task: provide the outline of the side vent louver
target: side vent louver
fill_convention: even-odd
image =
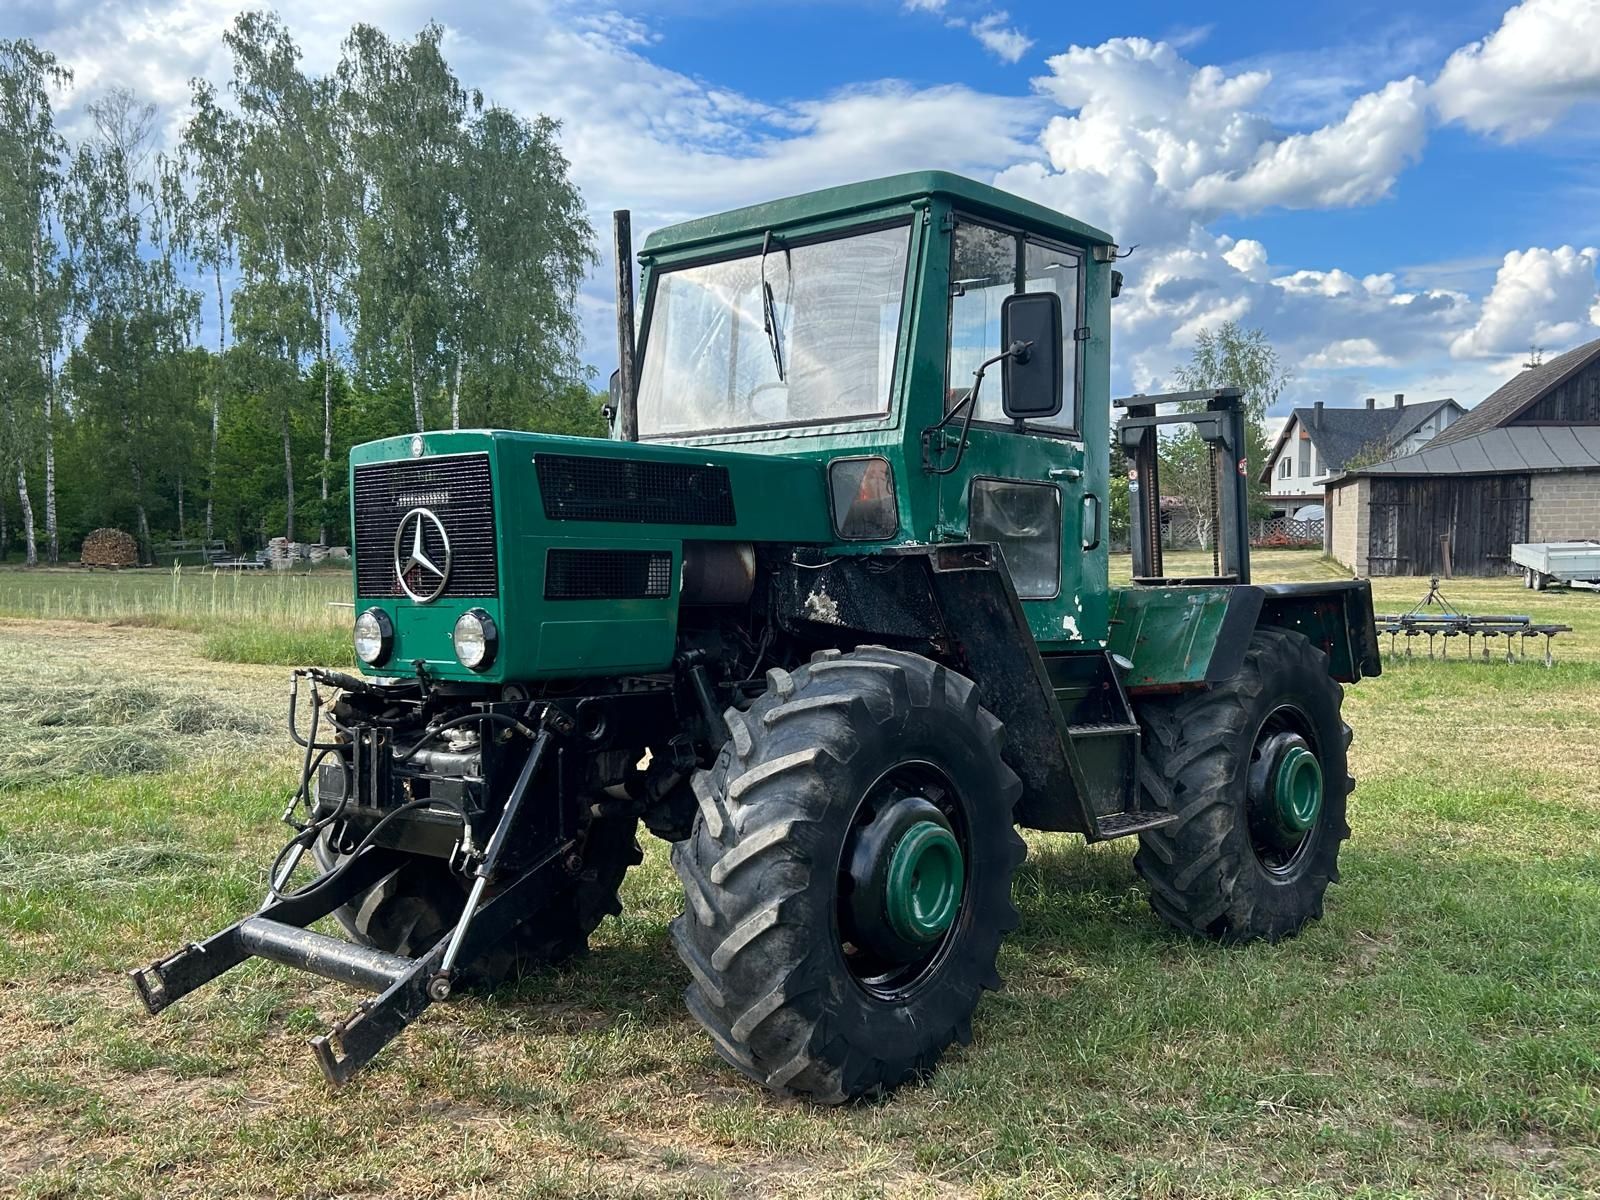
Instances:
[[[636,524],[675,524],[729,527],[737,523],[728,469],[716,465],[661,462],[572,455],[537,454],[534,459],[544,514],[551,521],[582,521]]]
[[[547,555],[544,595],[547,600],[593,600],[660,599],[670,596],[672,588],[672,554],[666,551],[551,548]]]

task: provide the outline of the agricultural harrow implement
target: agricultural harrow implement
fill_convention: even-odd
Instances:
[[[1428,591],[1418,603],[1402,614],[1376,614],[1378,634],[1389,636],[1389,656],[1411,658],[1416,639],[1425,636],[1428,640],[1428,658],[1448,659],[1451,639],[1466,638],[1465,658],[1487,661],[1499,654],[1490,650],[1497,638],[1504,638],[1506,663],[1527,659],[1527,644],[1530,639],[1544,638],[1543,662],[1546,667],[1554,666],[1552,643],[1555,636],[1572,630],[1568,624],[1536,623],[1532,616],[1511,614],[1470,615],[1461,612],[1441,593],[1439,577],[1431,577]],[[1481,650],[1475,652],[1474,639]]]

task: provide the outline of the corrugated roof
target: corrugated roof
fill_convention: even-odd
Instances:
[[[1538,366],[1522,371],[1440,433],[1429,443],[1429,447],[1440,447],[1506,424],[1572,375],[1600,357],[1600,338],[1568,351]]]
[[[1490,429],[1443,446],[1436,439],[1418,452],[1346,473],[1347,476],[1380,475],[1410,475],[1514,474],[1548,471],[1600,470],[1600,426],[1514,426]]]

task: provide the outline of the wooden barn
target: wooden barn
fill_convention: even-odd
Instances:
[[[1513,543],[1600,538],[1600,339],[1521,372],[1416,452],[1331,477],[1325,489],[1325,546],[1331,555],[1359,575],[1493,575],[1511,572],[1510,548]]]

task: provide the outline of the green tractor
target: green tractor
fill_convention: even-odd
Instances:
[[[427,432],[358,446],[350,462],[358,675],[298,671],[289,720],[305,766],[261,910],[131,976],[152,1013],[253,955],[351,983],[376,993],[312,1046],[329,1080],[345,1081],[433,1002],[580,954],[640,856],[638,825],[669,841],[685,904],[670,933],[687,971],[686,1004],[726,1063],[768,1088],[829,1103],[885,1091],[927,1073],[970,1026],[1016,913],[1010,891],[1025,849],[1016,827],[1140,840],[1134,860],[1158,916],[1186,933],[1229,942],[1286,938],[1320,914],[1344,838],[1350,787],[1341,685],[1381,669],[1367,583],[1255,584],[1249,580],[1243,422],[1236,390],[1131,399],[1114,435],[1130,462],[1133,584],[1108,584],[1110,306],[1121,285],[1112,238],[1058,212],[950,174],[918,173],[821,191],[664,228],[642,250],[642,319],[634,321],[630,271],[619,269],[620,368],[608,441],[493,430]],[[1213,450],[1215,562],[1203,579],[1163,575],[1157,437],[1172,422],[1192,423]],[[618,214],[619,262],[632,262],[625,214]],[[309,928],[332,915],[348,937]]]

